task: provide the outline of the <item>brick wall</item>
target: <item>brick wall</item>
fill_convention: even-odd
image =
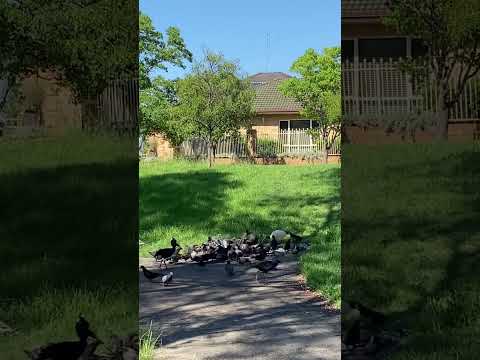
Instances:
[[[160,134],[156,134],[148,138],[148,142],[150,150],[153,154],[161,159],[169,160],[173,158],[175,153],[174,148],[164,136]]]

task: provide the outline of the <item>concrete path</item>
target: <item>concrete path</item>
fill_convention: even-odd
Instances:
[[[149,325],[152,320],[152,326],[161,336],[162,346],[158,353],[158,359],[167,360],[340,360],[340,316],[338,311],[328,310],[320,299],[303,290],[300,284],[296,259],[292,256],[280,257],[281,262],[276,271],[268,274],[265,283],[259,283],[255,280],[256,270],[243,266],[236,266],[237,274],[232,278],[228,278],[224,271],[224,264],[210,264],[204,267],[193,264],[180,264],[168,267],[174,274],[173,283],[165,288],[160,282],[149,283],[140,272],[140,321],[142,325]],[[140,263],[153,270],[158,270],[158,264],[150,259],[140,259]]]

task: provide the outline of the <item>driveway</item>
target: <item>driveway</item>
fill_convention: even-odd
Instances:
[[[211,264],[201,267],[195,264],[180,264],[169,266],[169,271],[175,272],[173,282],[164,288],[161,282],[148,282],[140,272],[140,323],[148,326],[152,320],[152,326],[161,336],[161,346],[158,352],[158,359],[171,360],[325,360],[340,360],[340,315],[339,311],[329,309],[321,299],[304,290],[301,284],[296,258],[290,255],[279,258],[281,262],[277,270],[267,275],[266,283],[258,283],[255,279],[256,270],[245,265],[236,267],[237,274],[231,279],[224,272],[224,264]],[[141,258],[139,263],[154,271],[159,265],[150,259]]]

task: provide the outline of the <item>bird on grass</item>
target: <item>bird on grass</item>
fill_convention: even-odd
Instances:
[[[79,341],[68,341],[56,343],[50,343],[44,346],[34,349],[31,351],[24,350],[25,354],[32,360],[67,360],[90,359],[92,354],[94,353],[98,345],[103,343],[90,331],[88,323],[81,314],[75,326]]]
[[[234,267],[230,262],[228,259],[227,262],[225,264],[225,271],[228,276],[233,276],[235,271],[234,272]]]
[[[157,250],[155,253],[150,253],[155,259],[157,261],[162,261],[165,266],[165,268],[167,268],[166,261],[168,259],[176,256],[181,249],[182,249],[175,238],[172,238],[171,243],[171,248],[165,248]]]
[[[170,283],[172,282],[173,278],[173,272],[171,272],[168,274],[163,276],[162,278],[162,282],[164,286],[166,286]]]
[[[80,314],[78,320],[75,325],[75,329],[78,337],[81,339],[86,339],[90,337],[97,339],[97,337],[90,329],[90,325],[88,322],[82,314]]]
[[[275,230],[271,233],[270,238],[271,239],[275,238],[278,241],[283,241],[283,240],[288,234],[288,232],[283,230],[278,229],[276,230]]]
[[[286,232],[294,242],[299,242],[303,240],[303,237],[295,234],[289,231],[286,231]]]
[[[258,271],[256,275],[256,279],[258,282],[258,275],[261,273],[266,274],[271,271],[277,268],[277,267],[280,262],[278,259],[273,259],[275,260],[271,260],[263,261],[257,264],[253,265]]]
[[[140,267],[145,277],[146,278],[152,282],[155,279],[164,275],[165,274],[154,272],[149,270],[143,266]]]

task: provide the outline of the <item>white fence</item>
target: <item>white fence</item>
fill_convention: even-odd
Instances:
[[[306,130],[283,130],[275,134],[262,134],[257,136],[255,153],[261,157],[270,157],[286,155],[296,155],[321,153],[325,147],[321,142],[315,142]],[[244,136],[230,136],[222,139],[216,147],[216,157],[237,157],[242,158],[247,157],[246,140]],[[196,138],[183,142],[179,149],[180,153],[184,156],[198,158],[206,157],[208,153],[208,143],[204,140],[199,138]],[[341,144],[340,137],[337,137],[329,151],[329,155],[340,155],[341,149]]]
[[[111,129],[122,133],[126,133],[136,135],[138,126],[139,92],[138,79],[127,79],[125,80],[116,80],[111,82],[107,88],[90,103],[83,104],[82,125],[84,129]]]
[[[436,86],[433,81],[426,81],[421,88],[413,86],[410,76],[399,69],[398,62],[391,59],[387,61],[379,60],[352,62],[348,61],[342,62],[342,93],[343,111],[345,115],[377,115],[418,111],[438,111]],[[459,120],[478,119],[480,108],[480,74],[468,81],[466,88],[460,100],[452,110],[449,116],[451,120]],[[452,80],[451,89],[456,89],[456,84]]]

